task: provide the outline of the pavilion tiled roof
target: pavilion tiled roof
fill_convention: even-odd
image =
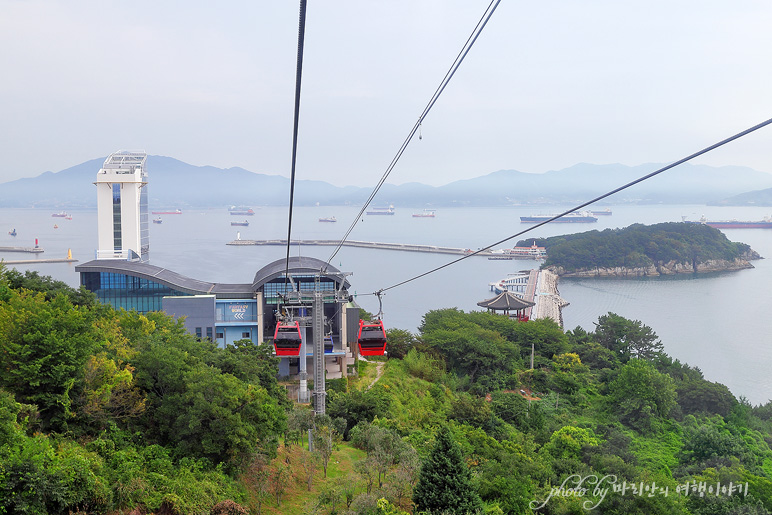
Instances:
[[[505,291],[493,298],[478,302],[477,305],[484,308],[495,310],[519,310],[534,306],[536,304],[530,301],[524,300],[513,293],[508,291]]]

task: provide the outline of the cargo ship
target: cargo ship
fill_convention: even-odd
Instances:
[[[591,211],[592,216],[611,216],[612,212],[610,208],[600,211]]]
[[[413,212],[412,217],[426,218],[432,218],[436,217],[435,210],[429,209],[424,209],[423,212],[419,213],[414,213]]]
[[[701,224],[720,229],[754,228],[772,229],[772,218],[768,216],[759,221],[746,221],[732,220],[712,221],[708,220],[704,215],[697,221],[687,221],[684,216],[683,220],[685,223],[696,224]]]
[[[230,224],[232,226],[249,226],[249,221],[247,220],[243,220],[245,221],[231,221]]]
[[[552,223],[590,223],[597,222],[598,218],[588,211],[583,211],[581,212],[572,212],[565,215],[552,221]],[[520,216],[521,223],[534,223],[543,222],[551,219],[559,215],[555,214],[550,214],[546,215]]]
[[[62,211],[58,213],[54,213],[50,216],[55,217],[59,217],[64,218],[70,215],[64,211]]]
[[[179,209],[177,209],[173,211],[153,211],[150,213],[157,215],[168,214],[166,215],[175,214],[182,214],[182,211]]]
[[[395,206],[391,205],[387,207],[374,207],[369,211],[366,212],[367,215],[394,215],[395,213],[394,207]]]
[[[337,220],[335,216],[330,216],[332,217],[323,217],[318,219],[319,222],[337,222]]]
[[[253,216],[254,214],[253,209],[247,206],[230,206],[229,211],[230,215],[245,216]]]

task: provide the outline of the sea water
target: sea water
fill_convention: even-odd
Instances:
[[[772,399],[772,315],[772,259],[754,261],[754,269],[717,274],[643,279],[560,279],[560,295],[571,304],[562,310],[566,330],[579,326],[591,331],[599,316],[612,312],[650,326],[658,334],[668,354],[702,370],[707,379],[726,384],[736,396],[744,396],[756,405]],[[333,247],[291,247],[291,254],[320,258],[346,273],[358,303],[375,314],[381,309],[386,326],[416,331],[427,310],[455,307],[467,311],[478,309],[477,303],[493,296],[488,285],[518,271],[538,267],[540,262],[529,260],[497,261],[474,256],[414,280],[408,280],[456,260],[459,256],[343,247],[332,259]],[[255,207],[255,216],[230,216],[225,206],[219,209],[184,209],[182,215],[161,215],[163,224],[151,224],[150,262],[196,279],[213,282],[249,283],[262,266],[286,256],[286,246],[228,246],[234,239],[278,239],[287,237],[288,208]],[[438,208],[436,218],[415,218],[410,215],[423,209],[397,206],[395,216],[357,216],[360,207],[297,207],[293,210],[292,239],[339,239],[354,221],[358,220],[349,240],[440,245],[476,250],[530,229],[534,224],[520,224],[519,216],[557,213],[570,207]],[[81,264],[94,258],[96,243],[96,210],[72,210],[72,220],[51,217],[52,209],[0,209],[0,246],[33,246],[37,237],[44,254],[0,253],[3,260],[65,258],[69,248]],[[644,224],[698,219],[703,213],[710,219],[760,220],[772,210],[754,207],[656,206],[618,205],[594,224],[548,224],[500,244],[496,248],[515,246],[516,240]],[[745,242],[764,257],[772,258],[772,229],[734,229],[723,231],[730,240]],[[76,286],[80,283],[73,263],[38,264],[14,266],[21,270],[31,269]],[[230,221],[248,219],[249,227],[230,227]],[[318,218],[336,216],[338,223],[321,223]],[[383,290],[380,304],[373,292]],[[17,237],[7,234],[16,227]]]

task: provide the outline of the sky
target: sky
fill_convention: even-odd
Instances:
[[[671,162],[772,117],[772,1],[557,0],[542,2],[503,0],[470,53],[421,126],[421,139],[414,138],[386,182],[397,184],[412,182],[439,185],[504,169],[532,173],[562,169],[578,163],[639,165]],[[209,1],[0,0],[0,140],[5,157],[0,165],[0,183],[61,170],[118,150],[143,150],[201,166],[240,167],[254,172],[290,176],[299,2]],[[308,0],[296,178],[325,181],[337,185],[374,186],[386,170],[484,11],[490,0]],[[767,127],[693,162],[715,166],[738,165],[772,173],[772,127]]]

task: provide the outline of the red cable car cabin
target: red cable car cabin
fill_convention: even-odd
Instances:
[[[364,356],[384,356],[387,341],[384,327],[382,321],[372,322],[367,324],[362,320],[360,320],[358,336],[359,353]]]
[[[302,342],[302,338],[299,327],[299,321],[283,324],[281,322],[277,323],[274,338],[274,343],[275,351],[277,356],[285,356],[296,357],[300,355],[301,346]]]

